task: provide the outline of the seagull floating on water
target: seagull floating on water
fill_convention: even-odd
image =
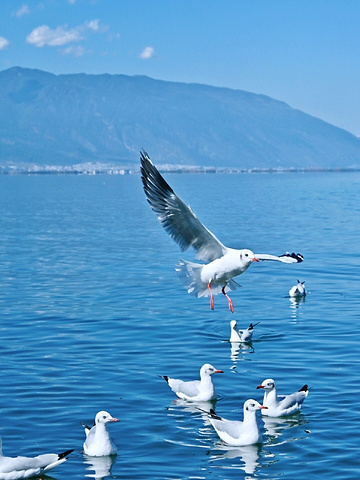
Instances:
[[[303,282],[299,282],[301,281],[297,280],[297,285],[293,286],[289,291],[289,296],[292,297],[305,297],[306,293],[305,285],[305,281]]]
[[[292,414],[300,410],[303,403],[309,392],[308,385],[304,385],[299,391],[289,395],[277,395],[276,385],[274,379],[265,379],[261,385],[257,386],[257,389],[265,389],[264,396],[263,405],[267,407],[267,410],[262,411],[262,414],[273,417],[278,417]]]
[[[191,210],[172,189],[159,172],[144,149],[141,153],[141,169],[143,187],[149,204],[158,217],[161,224],[171,237],[180,247],[183,251],[191,246],[197,251],[197,257],[207,263],[201,264],[180,260],[176,267],[177,272],[182,283],[189,293],[197,297],[203,297],[210,296],[210,308],[214,309],[214,296],[222,292],[228,300],[230,310],[233,312],[233,304],[227,292],[235,289],[239,286],[232,278],[241,274],[254,262],[270,260],[286,263],[298,263],[303,261],[302,254],[288,253],[278,256],[266,254],[255,254],[249,249],[236,249],[228,248],[219,241],[214,234],[205,227]]]
[[[216,369],[210,364],[204,364],[200,370],[200,380],[186,381],[171,378],[167,376],[161,376],[168,384],[171,389],[179,398],[190,401],[199,402],[206,402],[216,400],[215,388],[212,381],[212,375],[216,373],[223,373],[223,371]]]
[[[84,453],[89,456],[99,457],[117,454],[117,447],[113,442],[107,430],[107,424],[111,422],[120,422],[117,418],[112,417],[107,411],[101,411],[96,414],[94,427],[90,427],[86,425],[82,425],[85,427],[86,439],[83,445]]]
[[[219,416],[211,409],[208,416],[209,420],[220,438],[227,444],[231,446],[242,446],[255,444],[261,442],[261,434],[259,430],[256,418],[256,413],[259,409],[262,411],[267,408],[255,400],[249,399],[244,403],[243,410],[243,421],[234,421],[225,419]]]
[[[0,436],[0,480],[18,480],[27,479],[31,477],[38,476],[46,473],[67,460],[67,458],[74,450],[68,450],[59,454],[52,453],[39,455],[35,457],[24,457],[26,456],[8,457],[4,456],[2,452],[2,441]]]
[[[255,326],[259,324],[261,322],[258,322],[254,324],[250,323],[249,327],[246,329],[242,330],[238,330],[237,326],[237,322],[234,320],[230,321],[231,331],[230,342],[235,342],[242,343],[251,342],[253,334],[253,330]]]

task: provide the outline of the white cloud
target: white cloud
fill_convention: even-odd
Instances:
[[[51,28],[47,25],[43,25],[36,28],[25,38],[27,42],[37,47],[50,46],[62,46],[70,43],[82,41],[86,32],[101,33],[107,30],[107,26],[101,26],[98,19],[93,19],[95,20],[88,21],[83,24],[70,29],[66,26],[59,26],[54,29]]]
[[[67,27],[60,26],[53,30],[48,25],[43,25],[36,28],[26,37],[26,41],[31,44],[35,45],[37,47],[42,47],[46,45],[51,46],[61,46],[73,42],[77,42],[83,39],[78,28],[70,29],[65,28]]]
[[[149,59],[154,57],[155,53],[155,51],[153,47],[149,46],[145,47],[144,50],[140,53],[139,57],[142,59]]]
[[[10,42],[5,38],[1,36],[0,37],[0,50],[4,50],[5,49],[9,46]]]
[[[17,10],[15,15],[19,18],[23,16],[24,15],[28,15],[30,13],[30,9],[29,9],[28,5],[24,4]]]
[[[97,19],[92,20],[87,22],[85,22],[86,27],[95,32],[98,32],[100,28],[99,24],[99,20]]]
[[[75,46],[76,45],[72,45],[62,50],[62,54],[65,55],[67,55],[77,57],[83,56],[85,53],[85,48],[79,45]]]

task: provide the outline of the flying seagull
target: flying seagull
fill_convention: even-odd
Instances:
[[[267,260],[279,261],[285,263],[298,263],[304,261],[301,254],[289,253],[279,256],[264,254],[254,254],[250,249],[234,249],[227,247],[220,242],[213,233],[204,226],[193,212],[172,189],[159,172],[144,149],[140,155],[142,181],[147,200],[164,228],[170,236],[180,247],[183,251],[192,246],[196,251],[196,257],[207,263],[201,264],[180,260],[176,266],[176,270],[182,283],[189,293],[197,297],[210,296],[210,307],[214,310],[214,296],[222,292],[228,300],[230,311],[233,312],[233,304],[227,292],[236,289],[239,285],[232,279],[244,272],[252,263]]]

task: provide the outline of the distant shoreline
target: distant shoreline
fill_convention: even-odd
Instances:
[[[227,167],[210,167],[158,165],[159,170],[164,173],[187,174],[271,174],[298,173],[345,173],[360,172],[360,167],[348,167],[326,168],[317,167],[297,168],[246,168],[242,169]],[[29,168],[23,167],[0,167],[0,175],[123,175],[140,174],[139,168],[127,167],[116,167],[93,165],[86,165],[67,167],[33,166]]]

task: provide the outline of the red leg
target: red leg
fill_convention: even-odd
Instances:
[[[208,285],[208,289],[210,293],[210,306],[211,310],[214,310],[214,299],[211,289],[211,284],[209,281]]]
[[[222,293],[224,294],[227,299],[229,304],[229,308],[232,313],[234,312],[233,303],[232,301],[225,291],[225,285],[222,289]]]

